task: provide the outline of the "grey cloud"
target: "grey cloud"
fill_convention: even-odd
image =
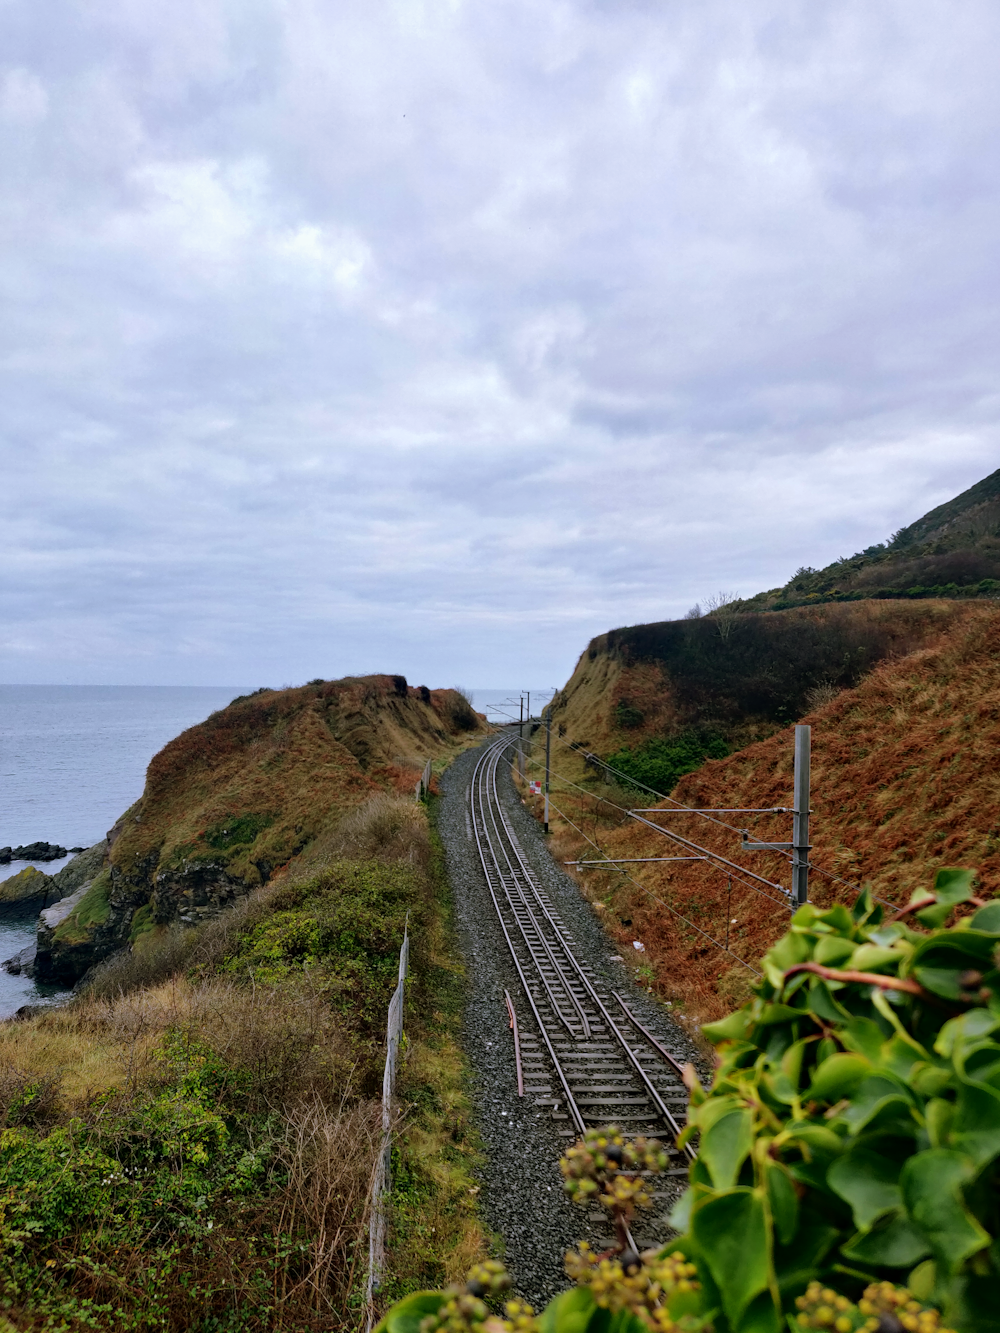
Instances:
[[[678,614],[717,585],[750,592],[878,539],[997,466],[997,182],[991,167],[1000,93],[991,67],[1000,19],[986,0],[955,9],[939,0],[829,6],[683,0],[676,5],[378,0],[103,5],[97,10],[10,0],[0,8],[0,296],[0,423],[7,494],[0,610],[0,670],[7,680],[244,680],[248,661],[282,680],[366,668],[491,685],[524,673],[564,677],[587,637],[614,624]]]

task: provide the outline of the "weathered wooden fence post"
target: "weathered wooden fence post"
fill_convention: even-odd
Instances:
[[[391,1181],[392,1101],[399,1047],[403,1031],[404,986],[408,971],[408,917],[399,959],[398,983],[389,1005],[387,1027],[387,1052],[383,1081],[382,1104],[382,1142],[374,1173],[369,1233],[370,1243],[366,1297],[367,1309],[367,1328],[370,1333],[375,1324],[374,1299],[383,1282],[385,1263],[385,1201]]]

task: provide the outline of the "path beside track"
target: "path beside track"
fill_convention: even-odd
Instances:
[[[585,1238],[595,1243],[609,1232],[603,1211],[588,1212],[571,1204],[563,1193],[557,1160],[582,1122],[595,1125],[631,1113],[631,1130],[669,1139],[663,1108],[684,1122],[676,1071],[652,1049],[609,998],[614,991],[678,1062],[699,1058],[688,1038],[663,1007],[638,988],[575,882],[551,859],[540,824],[524,809],[505,763],[497,763],[493,778],[498,806],[487,804],[488,743],[456,759],[443,778],[438,820],[455,900],[457,929],[468,972],[464,1044],[474,1072],[473,1102],[487,1157],[481,1181],[484,1220],[503,1240],[507,1263],[520,1293],[538,1309],[567,1284],[562,1270],[564,1250]],[[678,1175],[664,1181],[652,1216],[635,1227],[638,1243],[650,1243],[665,1236],[665,1216],[686,1182]],[[521,1033],[526,1093],[518,1097],[513,1037],[508,1025],[505,989],[514,1001]],[[521,956],[516,966],[500,919]],[[570,980],[561,981],[570,953]],[[649,1086],[659,1090],[661,1106],[650,1095]],[[532,974],[533,955],[542,960]],[[515,897],[505,895],[504,879]]]

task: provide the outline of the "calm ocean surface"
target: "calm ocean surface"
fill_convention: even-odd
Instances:
[[[170,739],[227,704],[243,690],[239,687],[0,686],[0,847],[45,841],[68,847],[93,845],[142,793],[147,763]],[[0,961],[13,955],[32,940],[38,916],[0,907]],[[41,997],[42,991],[30,979],[12,976],[0,968],[0,1018]],[[24,869],[25,861],[0,867],[0,880]],[[40,869],[52,874],[66,862],[36,863]]]
[[[244,687],[0,686],[0,847],[44,841],[68,847],[93,845],[142,793],[148,762],[168,741],[244,692]],[[34,937],[38,915],[0,906],[0,962],[24,948]],[[0,1018],[10,1015],[21,1005],[41,999],[44,991],[28,978],[12,976],[0,968]],[[475,706],[496,721],[518,718],[520,690],[483,689],[472,691]],[[0,867],[0,881],[24,868],[26,861]],[[52,874],[66,862],[36,863],[40,869]],[[536,716],[544,694],[540,690],[532,698],[532,711]]]

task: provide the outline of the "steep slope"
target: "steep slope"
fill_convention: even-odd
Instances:
[[[73,981],[101,958],[150,931],[176,921],[195,923],[267,881],[276,869],[300,853],[348,811],[379,790],[412,790],[424,762],[451,749],[460,735],[476,733],[484,723],[458,692],[411,688],[401,676],[369,676],[278,691],[267,690],[239,699],[171,742],[150,762],[143,796],[108,833],[109,862],[91,883],[43,914],[35,973],[42,980]]]
[[[996,597],[1000,592],[1000,469],[956,497],[898,531],[886,543],[878,543],[853,556],[840,559],[822,570],[801,568],[784,587],[757,595],[738,604],[740,610],[786,609],[793,606],[867,598]]]
[[[940,866],[963,865],[978,869],[984,897],[1000,893],[1000,777],[995,760],[1000,746],[1000,607],[980,604],[946,620],[935,643],[878,665],[856,684],[803,717],[813,728],[812,786],[814,865],[810,898],[822,904],[851,901],[862,880],[889,903],[903,905],[913,889],[927,885]],[[788,908],[756,891],[742,875],[701,861],[622,865],[618,871],[578,871],[581,881],[622,941],[641,940],[650,981],[706,1018],[722,1013],[751,975],[736,959],[756,965],[762,953],[787,927]],[[723,759],[706,763],[679,782],[671,800],[657,803],[673,815],[653,817],[690,840],[764,877],[788,885],[788,863],[783,853],[742,853],[738,828],[746,826],[761,840],[788,840],[789,817],[723,813],[713,820],[677,810],[677,806],[731,810],[792,805],[793,729],[786,728]],[[559,856],[667,857],[685,850],[603,802],[604,822],[594,819],[593,836],[600,853],[556,818]],[[589,836],[583,796],[574,807],[571,789],[555,782],[556,801]],[[648,804],[634,795],[599,787],[594,793],[623,804]]]
[[[553,720],[559,732],[600,755],[659,736],[674,736],[694,727],[717,734],[735,746],[759,738],[803,714],[815,694],[855,685],[878,661],[908,653],[933,641],[972,612],[975,604],[940,600],[906,604],[873,601],[843,606],[827,605],[769,614],[744,614],[722,621],[709,617],[616,629],[591,641],[567,684],[553,702]]]

